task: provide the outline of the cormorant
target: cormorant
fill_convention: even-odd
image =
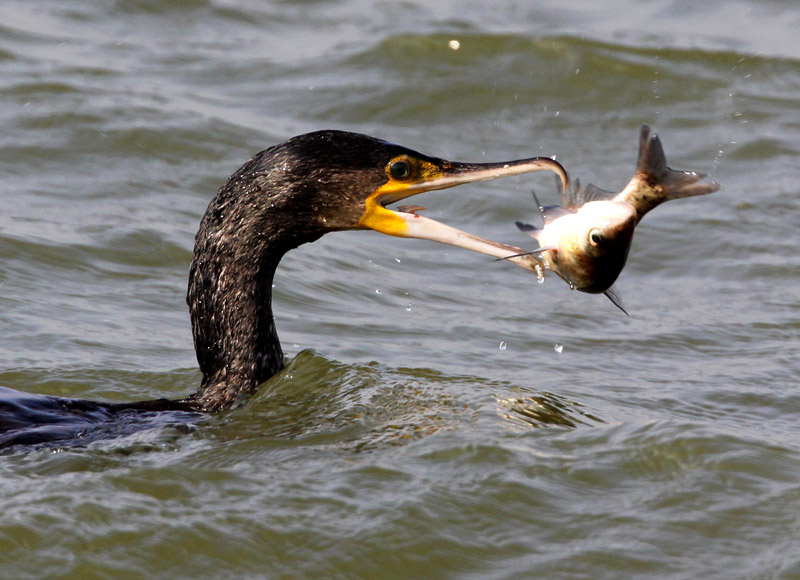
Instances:
[[[303,134],[258,153],[230,177],[208,206],[196,236],[187,294],[196,353],[203,379],[197,392],[183,399],[114,404],[25,394],[0,388],[0,444],[29,443],[69,437],[69,416],[80,415],[80,421],[107,421],[124,411],[170,411],[213,412],[226,410],[247,397],[285,365],[275,326],[271,306],[273,275],[283,255],[290,250],[332,231],[370,229],[389,235],[439,241],[500,257],[519,249],[481,239],[416,214],[417,207],[388,210],[387,205],[413,195],[475,181],[541,170],[555,171],[566,188],[567,176],[562,166],[550,158],[540,157],[497,163],[456,163],[433,157],[367,135],[331,130]],[[514,259],[531,270],[538,262],[537,258],[525,256]],[[63,428],[42,430],[42,423],[57,423]]]

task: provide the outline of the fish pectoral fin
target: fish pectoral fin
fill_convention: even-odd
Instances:
[[[544,210],[544,207],[539,200],[537,195],[536,194],[535,190],[532,189],[531,191],[533,198],[540,213]]]
[[[628,316],[630,316],[625,308],[620,295],[617,289],[613,286],[606,290],[603,294],[608,297],[615,306]]]
[[[532,237],[536,238],[535,232],[542,231],[538,227],[519,221],[514,222],[520,231],[527,233]]]

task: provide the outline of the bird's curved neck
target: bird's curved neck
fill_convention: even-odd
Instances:
[[[261,383],[280,371],[284,364],[283,355],[275,326],[271,305],[273,276],[279,257],[261,264],[258,268],[243,268],[232,264],[194,261],[191,273],[189,303],[197,358],[203,375],[201,386],[192,399],[204,411],[215,411],[229,408],[248,395]]]
[[[188,401],[205,412],[228,409],[251,394],[257,386],[284,368],[284,360],[275,325],[271,304],[274,273],[283,255],[289,250],[303,243],[318,238],[299,226],[304,221],[296,215],[289,217],[279,212],[260,212],[261,219],[252,219],[252,207],[237,209],[234,204],[226,206],[218,197],[209,207],[196,238],[187,295],[197,358],[203,375],[201,387]]]

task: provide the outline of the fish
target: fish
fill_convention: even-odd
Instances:
[[[648,212],[666,201],[713,193],[719,189],[719,184],[713,181],[706,181],[707,174],[690,171],[673,170],[668,166],[660,138],[647,124],[640,128],[639,149],[635,173],[623,190],[617,193],[602,189],[590,184],[581,190],[579,180],[574,180],[572,186],[562,191],[562,205],[542,206],[534,192],[534,198],[544,224],[540,227],[516,221],[517,228],[533,237],[540,245],[533,251],[505,257],[512,258],[527,254],[537,255],[542,258],[547,268],[557,274],[573,289],[588,293],[602,293],[627,315],[621,297],[614,284],[625,266],[636,226]]]

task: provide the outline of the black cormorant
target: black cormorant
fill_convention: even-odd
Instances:
[[[185,399],[147,401],[125,404],[111,404],[29,395],[0,388],[0,445],[19,442],[38,442],[37,437],[14,437],[40,422],[52,421],[55,410],[103,421],[124,410],[213,412],[224,410],[243,400],[284,366],[284,359],[274,323],[271,305],[273,275],[284,253],[333,231],[369,229],[395,236],[435,240],[502,257],[515,249],[481,239],[416,214],[416,208],[393,212],[386,205],[416,194],[466,183],[546,169],[557,173],[566,187],[567,176],[562,166],[550,158],[540,157],[497,163],[458,163],[424,155],[410,149],[362,134],[331,130],[300,135],[257,154],[230,177],[208,206],[196,236],[187,296],[197,357],[203,380],[197,392]],[[530,268],[537,258],[521,257],[516,260]]]

